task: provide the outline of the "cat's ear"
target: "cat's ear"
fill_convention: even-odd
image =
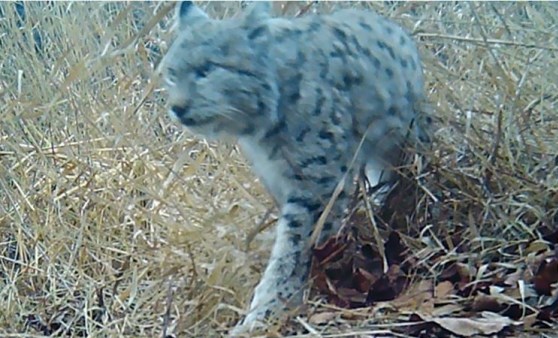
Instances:
[[[177,4],[176,11],[176,19],[178,22],[178,26],[179,30],[186,29],[194,23],[204,21],[209,19],[209,16],[202,10],[191,1],[182,1]]]
[[[255,23],[260,22],[267,19],[271,17],[272,7],[272,1],[256,1],[250,5],[246,10],[244,17],[247,24]]]

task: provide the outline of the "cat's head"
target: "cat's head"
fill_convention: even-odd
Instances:
[[[261,124],[263,119],[269,119],[270,110],[275,104],[277,90],[274,86],[272,71],[267,50],[262,45],[266,22],[270,17],[270,3],[255,3],[242,15],[230,19],[218,20],[210,18],[205,12],[190,1],[183,1],[177,5],[176,19],[178,32],[175,40],[161,62],[161,69],[168,93],[169,112],[193,132],[212,138],[227,136],[237,137],[251,132]]]

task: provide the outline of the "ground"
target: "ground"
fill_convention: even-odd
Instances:
[[[92,337],[220,337],[240,318],[267,260],[276,210],[235,146],[206,142],[192,136],[167,117],[162,86],[154,70],[170,42],[173,3],[57,3],[27,3],[24,18],[11,2],[0,4],[0,336],[9,337],[87,336]],[[308,3],[276,3],[276,14],[290,16],[329,11],[342,6],[369,6],[405,26],[417,40],[423,57],[429,98],[436,116],[434,144],[425,157],[413,157],[401,171],[406,176],[388,197],[384,206],[368,205],[358,195],[343,238],[316,251],[315,282],[307,304],[270,335],[338,337],[430,337],[479,335],[553,337],[558,327],[558,142],[558,38],[556,32],[558,8],[554,3]],[[217,17],[234,15],[242,5],[238,2],[208,3],[208,11]]]

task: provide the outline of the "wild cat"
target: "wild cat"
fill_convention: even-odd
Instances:
[[[161,66],[167,89],[170,112],[191,131],[203,137],[220,140],[236,141],[252,167],[276,202],[280,211],[275,240],[267,266],[255,291],[248,313],[233,331],[233,336],[263,324],[268,319],[302,302],[302,293],[307,285],[311,258],[311,237],[314,227],[334,193],[338,193],[323,225],[318,244],[336,233],[353,189],[355,175],[364,170],[377,182],[381,172],[385,181],[399,157],[404,143],[416,144],[427,139],[427,127],[419,108],[424,99],[424,80],[418,51],[411,37],[396,24],[370,10],[344,9],[329,15],[309,15],[293,19],[271,17],[271,3],[258,1],[237,17],[221,20],[212,19],[190,1],[182,1],[177,7],[178,32],[175,40],[162,61]]]

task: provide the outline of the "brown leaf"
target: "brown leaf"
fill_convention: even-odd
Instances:
[[[337,293],[338,297],[347,302],[354,305],[351,306],[354,307],[364,306],[366,299],[366,294],[354,289],[350,288],[344,288],[342,287],[337,290]]]
[[[495,334],[501,331],[505,328],[512,325],[519,325],[522,323],[515,322],[508,318],[491,312],[484,312],[482,318],[462,318],[440,317],[433,317],[417,314],[422,320],[435,323],[444,329],[458,335],[466,337],[470,337],[478,335],[488,335]]]
[[[507,275],[508,276],[504,279],[503,283],[509,286],[516,286],[518,281],[524,278],[524,271],[521,270],[523,269],[517,269],[516,271],[512,273]]]
[[[539,267],[538,271],[533,279],[533,283],[534,287],[538,294],[543,295],[552,295],[552,284],[558,282],[558,259],[552,258],[554,259],[548,259],[543,261]]]
[[[486,294],[479,293],[475,297],[472,304],[472,309],[477,312],[486,311],[499,312],[503,306],[498,302],[497,298]]]
[[[329,323],[333,321],[339,316],[339,312],[324,312],[320,313],[314,314],[309,318],[309,323],[316,325],[321,325]]]
[[[462,286],[467,285],[471,280],[471,275],[473,275],[468,266],[459,262],[455,262],[446,267],[446,269],[440,274],[440,280],[444,281],[446,280],[458,284],[462,289]]]
[[[404,288],[407,282],[407,277],[401,273],[399,266],[395,265],[390,267],[387,273],[380,278],[371,286],[366,300],[367,304],[371,304],[378,301],[385,301],[394,299],[398,295],[399,295]]]
[[[387,261],[389,265],[395,264],[399,264],[404,261],[404,254],[407,249],[402,243],[400,234],[396,231],[392,231],[390,234],[388,239],[385,244],[385,252]]]
[[[535,314],[535,320],[536,318],[536,313],[530,308],[525,306],[521,304],[510,304],[512,305],[507,305],[507,308],[501,312],[501,315],[508,317],[514,320],[519,320],[523,318],[525,321],[525,318],[534,314]]]
[[[447,304],[442,306],[438,306],[431,310],[431,312],[432,316],[437,317],[447,316],[451,314],[456,314],[462,312],[463,312],[463,306],[459,304]],[[426,314],[427,312],[421,310],[421,314],[422,313]]]
[[[342,257],[343,250],[345,249],[347,245],[343,237],[337,238],[339,237],[332,237],[322,245],[313,249],[314,256],[317,258],[318,262],[323,264],[329,261],[336,260]]]
[[[452,283],[448,281],[444,281],[436,285],[434,294],[437,299],[442,299],[453,293],[454,289],[454,287]]]
[[[537,313],[534,313],[530,315],[524,317],[522,321],[523,321],[523,327],[526,329],[532,328],[538,320],[537,317]]]
[[[354,274],[354,280],[355,286],[360,292],[364,293],[368,292],[368,291],[373,283],[377,281],[378,278],[371,274],[365,270],[360,268],[357,268]]]
[[[549,242],[554,244],[558,244],[558,229],[554,228],[557,230],[550,232],[549,230],[549,233],[544,235],[543,238],[545,240]]]
[[[433,289],[432,282],[427,280],[423,280],[418,283],[413,284],[407,289],[405,293],[399,296],[392,301],[391,300],[391,305],[394,307],[404,311],[415,311],[420,309],[423,313],[428,311],[424,311],[425,303],[432,303],[427,308],[433,308],[433,304],[432,289]]]

